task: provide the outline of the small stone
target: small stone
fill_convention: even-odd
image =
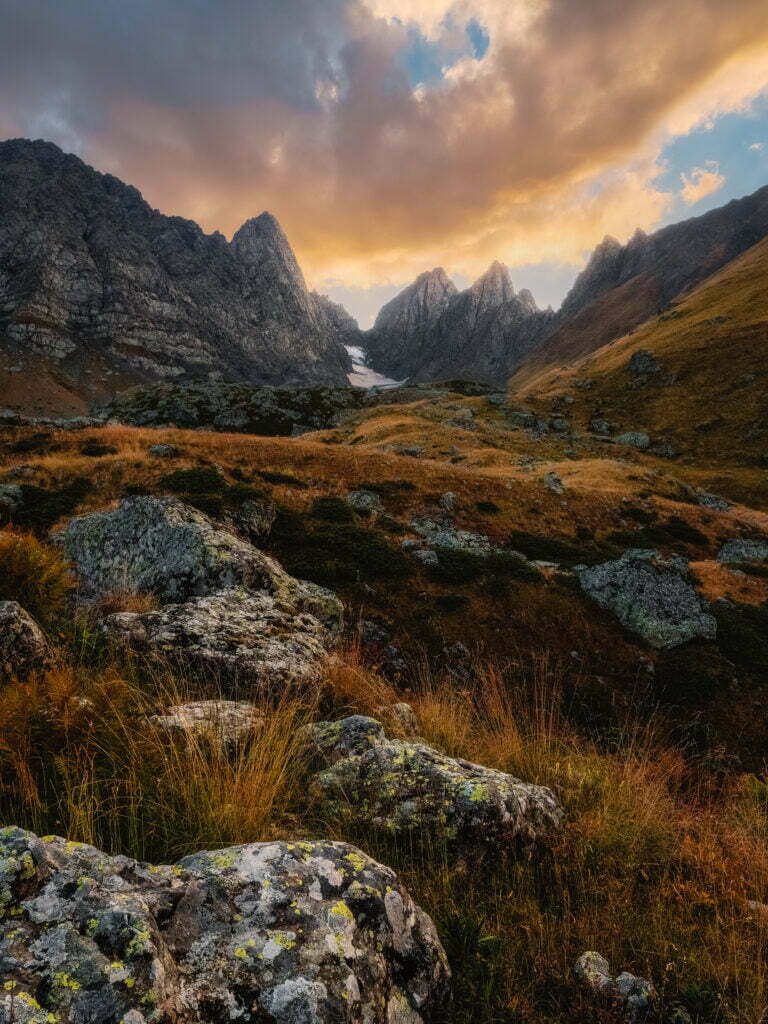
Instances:
[[[452,492],[448,491],[440,495],[438,502],[440,508],[447,512],[453,512],[456,507],[456,495]]]
[[[410,704],[402,702],[374,708],[374,714],[381,720],[385,727],[397,732],[403,738],[416,738],[419,733],[418,719],[414,710]]]
[[[437,566],[439,563],[438,555],[435,551],[422,549],[414,551],[414,557],[424,565],[427,566]]]

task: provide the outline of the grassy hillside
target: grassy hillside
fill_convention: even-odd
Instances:
[[[768,337],[768,238],[691,292],[663,314],[644,323],[633,332],[574,362],[536,372],[533,367],[510,381],[512,399],[525,402],[537,409],[550,409],[553,403],[568,402],[567,413],[578,429],[585,431],[594,415],[614,423],[619,431],[644,431],[671,444],[680,455],[675,465],[689,469],[713,486],[764,505],[768,494],[765,469],[768,452],[768,376],[765,365]],[[639,350],[649,350],[661,364],[661,371],[642,380],[634,379],[628,367],[631,356]]]

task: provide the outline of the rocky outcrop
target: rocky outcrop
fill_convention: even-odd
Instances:
[[[0,830],[0,953],[4,983],[0,993],[0,1020],[5,1024],[44,1024],[52,1020],[83,1024],[141,1024],[148,1020],[172,1020],[180,1024],[219,1024],[226,1020],[268,1020],[283,1024],[418,1024],[436,1019],[447,1001],[449,976],[446,959],[431,920],[415,904],[394,873],[348,844],[324,841],[259,843],[190,855],[174,866],[151,866],[55,837],[42,838],[13,827]]]
[[[198,383],[185,386],[165,384],[133,388],[121,393],[101,410],[102,419],[113,419],[132,426],[175,426],[180,428],[249,433],[265,436],[295,436],[310,431],[334,427],[346,416],[362,408],[366,400],[365,391],[350,387],[319,387],[301,388],[257,387],[239,384]]]
[[[554,794],[545,787],[527,784],[507,774],[462,760],[449,757],[421,742],[388,739],[380,722],[363,716],[352,716],[337,722],[324,722],[308,727],[307,736],[316,761],[328,766],[313,777],[313,790],[328,812],[342,814],[352,807],[355,819],[390,834],[410,832],[424,833],[466,849],[491,842],[521,840],[530,841],[562,824],[563,812]]]
[[[226,379],[278,383],[345,383],[350,362],[326,315],[308,291],[293,252],[275,219],[268,212],[245,223],[229,244],[221,234],[206,235],[194,222],[161,214],[146,203],[138,191],[110,175],[101,174],[49,143],[12,140],[0,144],[0,348],[23,370],[49,371],[86,398],[113,393],[133,381],[206,378],[213,373]]]
[[[468,289],[459,293],[447,287],[448,280],[441,270],[424,275],[384,308],[365,341],[371,365],[382,372],[399,378],[407,375],[411,381],[426,381],[457,377],[497,383],[504,382],[527,354],[543,342],[554,322],[554,313],[539,311],[529,291],[515,292],[506,267],[497,262]],[[421,301],[422,296],[431,298],[431,302]]]
[[[18,602],[9,600],[0,601],[0,682],[16,679],[24,679],[31,673],[44,667],[50,658],[50,651],[45,636],[36,622]]]
[[[660,649],[675,647],[694,639],[715,639],[718,624],[687,577],[687,563],[681,558],[664,559],[657,551],[634,549],[625,552],[619,559],[581,570],[578,575],[582,589],[595,602],[615,615],[625,628],[638,635],[653,647]]]
[[[235,692],[243,685],[266,696],[277,695],[291,685],[304,685],[317,682],[329,639],[328,631],[314,615],[291,610],[269,593],[252,593],[238,587],[145,613],[115,613],[104,618],[102,630],[111,642],[140,656],[184,669],[192,669],[197,675],[214,678],[222,692]]]

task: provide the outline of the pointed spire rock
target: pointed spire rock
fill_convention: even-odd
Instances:
[[[424,272],[410,285],[402,291],[381,309],[376,319],[374,330],[383,332],[398,331],[412,332],[423,328],[435,319],[445,309],[451,298],[457,294],[457,289],[441,266],[430,271]]]
[[[471,287],[470,291],[477,304],[484,308],[498,306],[515,298],[515,291],[507,267],[496,260],[489,268]]]

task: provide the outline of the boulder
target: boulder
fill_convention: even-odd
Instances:
[[[422,516],[412,518],[410,525],[429,547],[457,549],[479,554],[489,554],[496,549],[488,537],[468,531],[456,529],[447,521],[438,521]]]
[[[455,493],[448,490],[440,495],[438,503],[442,510],[449,513],[455,511],[457,501]]]
[[[548,472],[543,478],[543,483],[546,488],[557,495],[562,495],[565,491],[565,486],[557,473],[553,472]]]
[[[18,511],[24,502],[24,493],[20,484],[0,484],[0,515],[7,517]]]
[[[32,672],[43,668],[49,660],[49,648],[43,632],[35,621],[17,601],[0,601],[0,681],[25,678]]]
[[[718,553],[717,560],[723,563],[730,563],[755,562],[768,560],[768,538],[736,538],[726,541]]]
[[[216,678],[224,692],[244,683],[270,693],[291,684],[302,684],[316,681],[329,643],[329,632],[314,615],[289,610],[268,593],[252,593],[242,589],[232,589],[143,613],[118,613],[106,616],[101,628],[109,640],[135,654],[155,660],[175,662]]]
[[[348,844],[327,841],[265,842],[194,854],[171,866],[151,866],[56,837],[41,838],[14,827],[0,830],[0,897],[5,914],[0,922],[0,950],[4,983],[0,993],[0,1020],[5,1024],[42,1024],[52,1020],[83,1024],[140,1024],[152,1020],[191,1024],[267,1020],[282,1024],[417,1024],[436,1019],[447,1001],[450,974],[432,920],[416,906],[394,872]]]
[[[686,577],[688,564],[681,558],[666,559],[654,550],[630,549],[616,560],[580,570],[578,576],[583,591],[600,606],[612,612],[627,629],[641,637],[653,647],[660,649],[676,647],[695,638],[714,639],[717,627],[716,620],[707,610],[707,606]]]
[[[632,431],[621,434],[615,438],[615,442],[620,445],[623,445],[635,448],[639,450],[646,450],[650,447],[651,441],[649,435],[643,432]]]
[[[530,840],[561,825],[564,814],[551,789],[524,783],[508,774],[445,755],[421,742],[388,739],[380,722],[364,716],[352,716],[337,722],[319,723],[307,729],[308,740],[316,761],[328,765],[313,776],[312,791],[331,815],[353,809],[355,820],[390,834],[417,832],[466,848],[507,840]]]
[[[719,496],[708,492],[696,492],[696,498],[697,504],[703,507],[719,512],[727,512],[732,508],[731,503]]]
[[[180,457],[182,453],[178,447],[172,444],[166,443],[154,444],[148,448],[148,454],[156,458],[170,459]]]
[[[376,492],[364,489],[357,489],[350,492],[347,496],[346,500],[349,505],[358,512],[364,514],[379,513],[383,511],[383,505],[380,495]]]
[[[233,745],[248,736],[254,729],[263,724],[264,720],[258,713],[254,705],[248,702],[221,700],[207,700],[187,703],[167,708],[163,714],[150,716],[149,720],[154,726],[170,733],[182,736],[209,736],[228,745]]]
[[[276,503],[268,499],[246,499],[229,512],[227,519],[229,524],[246,539],[255,544],[263,542],[269,535],[277,517],[278,508]]]
[[[73,518],[56,537],[78,575],[81,595],[88,600],[119,588],[141,593],[152,593],[166,601],[180,601],[237,587],[266,592],[281,605],[339,621],[342,613],[341,604],[328,591],[303,585],[285,572],[278,563],[245,541],[215,525],[207,516],[176,499],[139,496],[124,499],[116,509]]]
[[[631,357],[628,365],[629,371],[632,376],[641,378],[646,377],[660,373],[663,368],[655,356],[650,351],[643,349],[638,349]]]
[[[574,967],[574,971],[581,984],[606,1001],[623,1010],[625,1018],[632,1024],[644,1019],[656,998],[656,991],[651,982],[624,971],[616,977],[611,976],[609,962],[597,952],[587,951],[580,956]]]

